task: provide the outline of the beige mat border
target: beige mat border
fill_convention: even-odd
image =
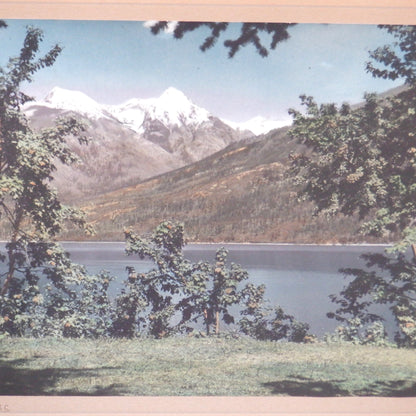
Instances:
[[[41,19],[48,18],[71,19],[125,20],[193,20],[232,21],[255,21],[337,23],[347,22],[360,23],[402,23],[411,24],[416,23],[416,0],[410,0],[266,0],[261,1],[251,0],[215,0],[211,1],[191,0],[159,0],[154,2],[138,0],[0,0],[0,15],[4,18],[30,18]]]

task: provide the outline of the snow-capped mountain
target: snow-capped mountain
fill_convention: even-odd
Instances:
[[[168,88],[160,97],[147,99],[132,99],[120,105],[102,105],[80,91],[70,91],[55,86],[43,100],[26,104],[24,110],[35,128],[50,126],[57,117],[74,114],[86,122],[89,127],[88,132],[92,139],[89,145],[80,147],[75,142],[71,144],[82,160],[82,164],[77,169],[63,167],[55,178],[59,187],[67,187],[66,193],[82,194],[94,192],[101,192],[134,183],[202,159],[247,136],[235,130],[207,111],[191,102],[183,93],[174,88]]]
[[[272,130],[287,126],[291,124],[293,120],[274,120],[265,118],[261,116],[257,116],[245,122],[239,123],[226,120],[222,119],[223,122],[227,124],[234,129],[242,132],[245,131],[249,131],[256,135],[256,136],[270,132]]]
[[[165,125],[175,126],[179,127],[184,125],[197,126],[205,122],[208,122],[211,116],[208,111],[194,104],[180,91],[170,86],[159,98],[139,99],[132,99],[123,104],[116,106],[108,106],[107,109],[111,114],[121,122],[127,125],[138,133],[144,133],[145,129],[143,124],[146,118],[153,121],[159,121]]]
[[[46,96],[44,100],[36,102],[35,106],[41,106],[52,109],[56,109],[75,112],[92,119],[96,120],[102,118],[114,118],[138,133],[144,133],[145,131],[143,124],[146,118],[153,121],[159,121],[167,126],[175,126],[179,127],[184,125],[193,126],[198,126],[204,122],[208,122],[211,116],[208,111],[194,104],[180,91],[172,87],[164,91],[160,97],[144,99],[133,98],[119,105],[106,105],[100,104],[82,92],[68,90],[58,87],[54,87]],[[33,103],[29,103],[26,108],[27,113],[30,114],[30,109],[34,107]]]
[[[76,112],[93,119],[105,118],[107,117],[105,107],[83,93],[78,91],[74,91],[63,89],[59,87],[54,87],[46,96],[44,100],[36,102],[36,104],[30,103],[26,105],[27,112],[28,111],[35,106],[41,106],[52,109]]]
[[[163,92],[160,97],[143,99],[133,98],[119,105],[106,105],[100,104],[82,92],[69,90],[58,87],[54,87],[42,101],[38,101],[35,105],[50,108],[76,112],[92,119],[113,118],[138,133],[143,134],[145,130],[145,120],[158,121],[166,125],[179,127],[184,125],[196,126],[209,121],[212,116],[207,110],[197,106],[182,92],[171,86]],[[264,134],[274,129],[289,125],[292,120],[273,120],[258,116],[247,121],[238,123],[228,120],[220,119],[226,124],[235,130],[242,131],[249,131],[256,135]],[[26,108],[26,112],[30,115],[35,104],[29,103]]]

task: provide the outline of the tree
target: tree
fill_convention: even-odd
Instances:
[[[22,105],[32,99],[20,90],[24,83],[32,82],[35,73],[41,69],[52,66],[60,53],[62,48],[56,44],[44,56],[38,57],[39,46],[43,39],[43,33],[38,29],[29,26],[19,56],[10,59],[6,68],[0,68],[0,218],[3,228],[9,235],[5,252],[0,256],[7,268],[0,278],[0,327],[10,333],[22,333],[34,318],[30,318],[30,310],[36,309],[45,299],[46,294],[40,292],[39,281],[42,275],[71,300],[76,296],[75,290],[70,288],[86,271],[71,262],[68,255],[56,242],[56,238],[66,225],[79,226],[87,230],[86,223],[82,212],[61,204],[57,194],[50,184],[57,160],[64,164],[71,164],[77,161],[77,157],[66,144],[66,137],[74,136],[82,143],[86,143],[85,127],[73,118],[59,120],[54,127],[38,131],[32,129],[22,111]]]
[[[214,265],[204,262],[192,263],[183,256],[184,236],[183,224],[165,221],[157,227],[149,238],[143,238],[126,229],[127,255],[137,254],[140,258],[152,260],[156,267],[145,273],[137,273],[134,268],[128,267],[129,276],[127,284],[128,290],[123,292],[117,301],[118,316],[115,320],[118,334],[131,336],[135,333],[134,326],[141,326],[153,336],[160,338],[176,332],[188,332],[193,330],[191,323],[202,321],[208,335],[212,330],[217,336],[220,332],[220,320],[228,324],[234,322],[234,318],[229,311],[230,306],[239,304],[241,296],[238,284],[248,278],[248,273],[235,264],[227,267],[227,251],[222,248],[217,251]]]
[[[392,25],[380,25],[378,26],[391,34],[398,40],[391,45],[386,45],[377,49],[369,54],[373,61],[367,62],[367,71],[377,77],[394,80],[398,78],[404,79],[406,83],[411,86],[415,84],[416,80],[415,55],[416,31],[414,26]]]
[[[416,347],[416,264],[414,260],[409,260],[404,254],[399,252],[394,255],[374,254],[366,254],[361,256],[366,262],[368,270],[364,270],[356,268],[343,269],[342,272],[347,276],[354,277],[345,288],[337,295],[331,295],[331,299],[338,306],[335,312],[328,313],[328,317],[333,318],[345,324],[347,329],[355,326],[355,337],[361,343],[382,342],[386,337],[383,324],[383,318],[371,311],[371,307],[373,303],[388,305],[398,325],[399,330],[394,337],[398,345]]]
[[[252,44],[261,57],[267,57],[269,53],[269,49],[274,50],[279,43],[288,39],[289,35],[287,29],[295,24],[281,23],[241,23],[240,35],[234,39],[228,39],[224,41],[224,45],[229,51],[229,57],[231,58],[243,47]],[[211,32],[200,46],[201,51],[205,51],[213,47],[222,34],[228,29],[230,23],[220,22],[185,22],[181,21],[176,23],[173,33],[174,39],[181,39],[187,33],[203,27],[208,28]],[[155,23],[151,27],[151,32],[156,35],[168,27],[169,22],[165,21],[160,21]],[[260,35],[263,33],[270,35],[271,39],[269,48],[263,45]]]
[[[215,262],[211,264],[203,261],[194,263],[186,259],[183,254],[184,241],[184,229],[182,224],[169,221],[165,221],[158,225],[151,235],[146,238],[138,236],[132,230],[126,230],[126,251],[128,255],[138,255],[143,259],[150,259],[155,266],[143,274],[128,266],[128,277],[123,290],[116,300],[115,314],[113,320],[113,335],[131,337],[139,333],[147,333],[157,338],[161,338],[178,332],[182,333],[199,332],[198,328],[205,328],[206,335],[220,335],[220,323],[239,325],[244,334],[260,339],[278,340],[284,338],[297,342],[303,342],[309,326],[297,322],[292,316],[286,315],[280,307],[275,309],[275,316],[262,312],[268,310],[263,299],[264,286],[258,287],[250,283],[243,286],[244,281],[248,279],[248,273],[237,264],[227,262],[228,253],[226,249],[220,248],[216,251]],[[271,330],[261,330],[261,325],[270,326]],[[239,321],[235,319],[238,315],[243,316]]]
[[[115,320],[115,335],[132,336],[139,332],[147,332],[154,337],[161,338],[169,335],[177,331],[180,325],[173,323],[175,313],[181,313],[179,304],[184,295],[183,290],[190,275],[193,271],[193,265],[184,259],[182,252],[184,242],[182,225],[169,222],[164,222],[157,227],[149,238],[142,238],[130,230],[125,230],[126,242],[126,253],[130,255],[137,254],[141,258],[149,259],[157,266],[146,273],[139,273],[132,267],[127,267],[128,272],[127,291],[123,291],[122,295],[117,300],[117,316]]]
[[[318,211],[330,213],[340,212],[346,215],[358,214],[361,220],[374,213],[373,217],[364,224],[363,229],[368,234],[379,235],[404,232],[407,228],[413,226],[416,205],[415,192],[415,140],[412,129],[414,121],[413,109],[416,104],[415,90],[411,89],[381,102],[374,94],[366,94],[364,106],[354,111],[347,104],[338,109],[333,104],[317,105],[311,97],[302,97],[302,103],[307,109],[306,115],[296,111],[291,112],[294,117],[294,126],[290,133],[314,152],[310,155],[305,154],[291,155],[297,174],[302,172],[306,183],[304,193],[316,202]]]
[[[222,318],[226,324],[236,323],[234,318],[229,309],[234,305],[239,305],[242,299],[243,292],[239,286],[241,282],[248,279],[248,273],[235,263],[231,263],[230,267],[227,267],[227,263],[228,251],[223,247],[217,250],[215,257],[215,265],[209,269],[208,277],[212,284],[205,287],[202,294],[203,298],[202,306],[204,315],[204,321],[207,334],[209,334],[212,326],[216,335],[220,333],[220,318]]]
[[[302,104],[307,108],[305,113],[289,110],[295,120],[290,134],[304,144],[309,150],[301,154],[292,155],[293,169],[299,180],[304,183],[303,194],[315,202],[319,213],[354,215],[366,220],[361,232],[378,236],[383,235],[399,240],[389,256],[367,255],[368,267],[378,267],[384,274],[348,269],[345,274],[356,276],[339,296],[333,296],[333,301],[341,306],[336,313],[329,316],[345,321],[351,318],[358,318],[364,323],[379,319],[366,310],[373,303],[389,303],[405,339],[401,343],[416,345],[416,334],[408,331],[416,319],[416,266],[415,259],[408,261],[402,253],[411,245],[416,243],[416,136],[414,130],[416,118],[416,26],[381,26],[399,40],[392,45],[379,48],[370,54],[371,59],[366,68],[373,76],[392,79],[402,78],[406,85],[404,91],[382,100],[374,94],[366,94],[364,104],[355,110],[345,104],[338,108],[333,104],[318,105],[311,97],[301,96]],[[385,277],[386,270],[391,277]],[[374,298],[368,302],[368,295]]]

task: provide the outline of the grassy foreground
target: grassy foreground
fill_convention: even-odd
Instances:
[[[264,396],[271,395],[294,396],[416,396],[416,351],[396,348],[331,344],[301,344],[262,342],[246,339],[200,338],[171,338],[162,340],[110,340],[4,339],[0,341],[0,395],[103,395],[160,396],[215,395],[228,396],[249,395]]]

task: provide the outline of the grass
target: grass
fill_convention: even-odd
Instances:
[[[416,351],[386,347],[359,346],[342,344],[303,344],[262,342],[246,339],[202,338],[170,338],[162,340],[141,339],[133,340],[115,340],[3,339],[0,344],[0,395],[35,395],[192,396],[266,396],[270,395],[323,397],[336,396],[366,396],[407,397],[416,396]]]

